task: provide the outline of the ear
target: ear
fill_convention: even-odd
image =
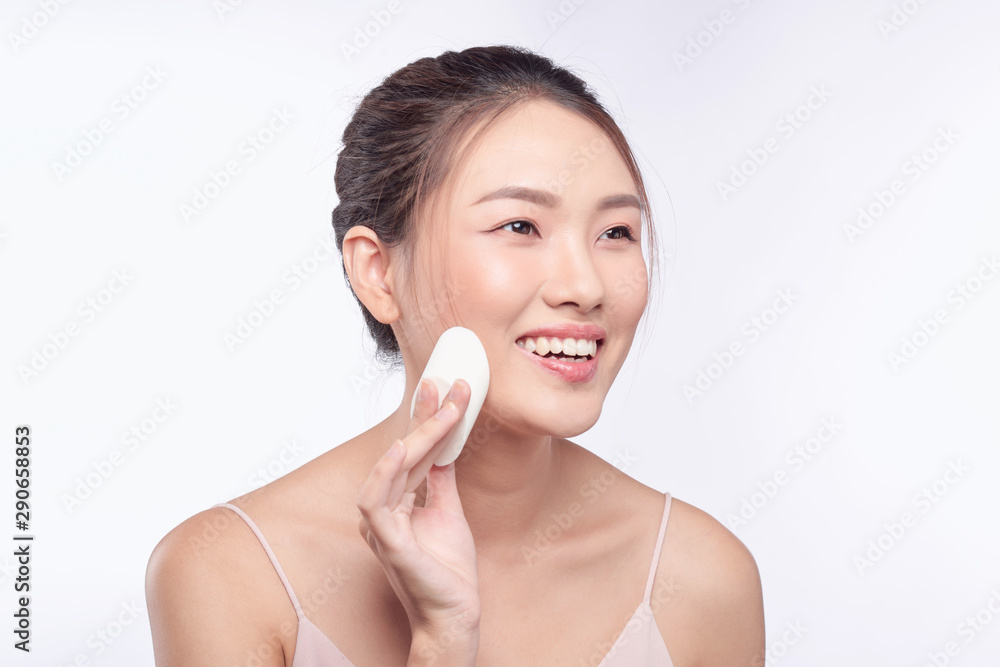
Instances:
[[[371,229],[358,225],[348,230],[343,241],[343,254],[345,266],[352,288],[359,299],[377,320],[384,324],[390,324],[399,318],[400,313],[398,304],[392,290],[393,280],[392,270],[396,268],[388,249]]]

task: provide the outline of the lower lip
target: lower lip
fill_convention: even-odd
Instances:
[[[575,383],[583,383],[591,380],[596,376],[598,354],[586,361],[576,362],[562,361],[558,359],[549,357],[542,357],[517,345],[519,350],[546,371],[564,381]]]

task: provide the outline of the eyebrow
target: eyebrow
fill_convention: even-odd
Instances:
[[[547,191],[520,186],[506,186],[484,196],[474,203],[473,206],[489,201],[500,199],[517,199],[526,201],[543,207],[552,208],[556,207],[560,201],[559,197]],[[596,210],[601,211],[617,208],[628,207],[633,207],[641,210],[639,199],[633,194],[618,194],[605,197],[597,201]]]

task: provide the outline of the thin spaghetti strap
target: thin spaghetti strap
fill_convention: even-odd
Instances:
[[[298,617],[303,618],[303,612],[299,603],[276,557],[268,543],[259,529],[246,513],[236,506],[229,503],[219,503],[213,507],[226,507],[234,512],[243,519],[256,536],[270,560],[292,603]]]
[[[669,516],[671,504],[671,494],[665,493],[664,507],[658,536],[647,581],[643,599],[644,603],[648,604],[651,598],[651,594],[657,565],[658,564],[667,523]]]

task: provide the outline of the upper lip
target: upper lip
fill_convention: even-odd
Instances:
[[[591,340],[600,340],[606,337],[606,331],[602,328],[596,325],[590,324],[561,324],[535,328],[521,335],[519,339],[528,337],[532,338],[545,337],[568,338]]]

